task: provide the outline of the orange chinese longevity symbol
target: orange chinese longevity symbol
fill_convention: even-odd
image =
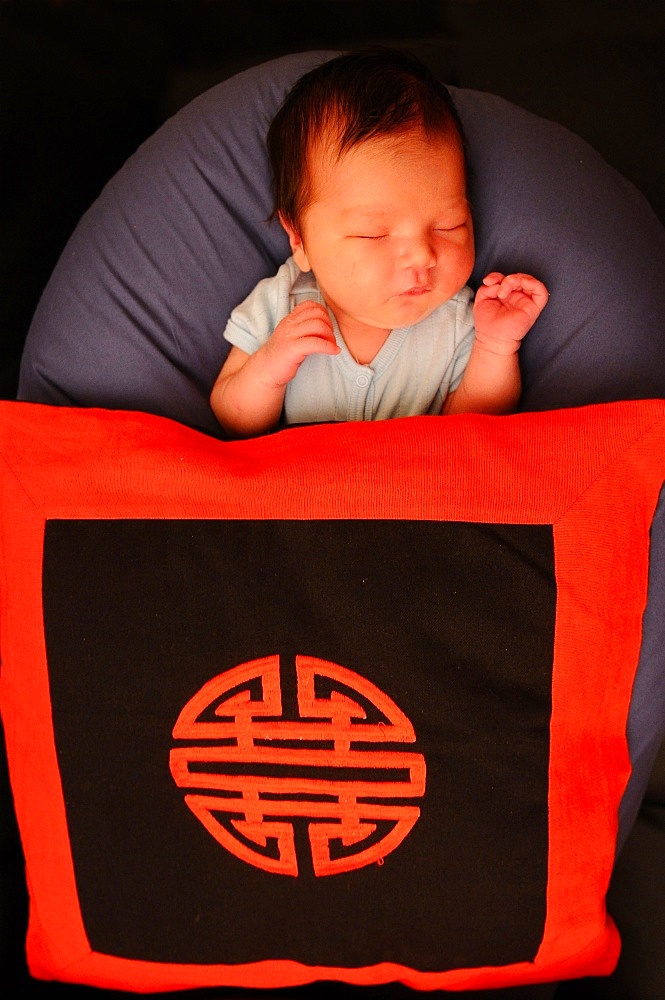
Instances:
[[[324,877],[382,862],[408,835],[421,813],[414,801],[424,796],[426,769],[424,755],[393,746],[414,743],[416,736],[411,722],[390,698],[371,682],[345,667],[309,656],[296,656],[298,720],[283,719],[279,655],[246,662],[210,680],[184,705],[172,733],[177,743],[170,756],[171,773],[177,785],[187,790],[184,802],[214,838],[237,858],[269,873],[296,876],[300,873],[294,823],[305,820],[314,874]],[[365,702],[382,721],[369,721]]]

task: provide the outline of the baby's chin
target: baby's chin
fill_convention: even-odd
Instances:
[[[351,324],[354,328],[365,327],[368,333],[372,330],[388,331],[413,326],[424,320],[434,312],[446,299],[436,291],[414,295],[406,294],[395,296],[369,313],[362,311],[348,312],[341,317],[335,312],[338,323],[342,332]]]
[[[447,300],[433,292],[415,294],[407,293],[396,297],[391,301],[389,310],[391,317],[390,328],[398,328],[415,325],[423,321]]]

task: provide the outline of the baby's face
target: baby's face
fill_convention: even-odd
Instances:
[[[319,146],[310,157],[311,198],[302,215],[299,233],[287,228],[296,261],[303,270],[313,270],[326,303],[334,313],[343,335],[359,336],[368,330],[389,330],[415,324],[453,296],[467,283],[474,264],[473,228],[467,199],[463,153],[457,138],[429,138],[422,132],[365,141],[338,158]]]

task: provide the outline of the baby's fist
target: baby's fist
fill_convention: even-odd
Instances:
[[[275,385],[284,385],[294,377],[300,365],[308,356],[316,353],[334,355],[339,353],[340,349],[336,342],[331,319],[326,309],[322,304],[307,300],[296,306],[293,311],[278,323],[270,338],[261,349]]]
[[[499,272],[492,272],[485,277],[476,295],[474,306],[474,318],[476,329],[476,338],[482,345],[496,353],[509,354],[517,351],[522,340],[533,324],[548,301],[549,294],[544,284],[533,276],[522,273],[504,275]]]

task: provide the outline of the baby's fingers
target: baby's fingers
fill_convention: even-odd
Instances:
[[[483,286],[489,287],[502,284],[501,283],[506,276],[501,272],[491,272],[483,278]]]
[[[339,353],[340,349],[336,341],[331,321],[327,313],[323,315],[308,316],[293,327],[293,338],[304,351],[311,352],[333,354]]]
[[[327,309],[320,303],[311,300],[307,300],[298,304],[289,314],[289,318],[295,323],[305,323],[310,321],[319,319],[326,324],[332,329],[332,324]]]
[[[322,334],[310,333],[298,339],[298,344],[304,354],[311,354],[315,353],[331,355],[332,356],[340,353],[340,348],[337,344],[334,338]]]
[[[498,292],[498,298],[503,300],[509,297],[512,292],[520,292],[532,298],[536,303],[542,307],[547,301],[549,294],[544,284],[540,281],[531,275],[520,273],[513,273],[504,277],[500,284]]]

